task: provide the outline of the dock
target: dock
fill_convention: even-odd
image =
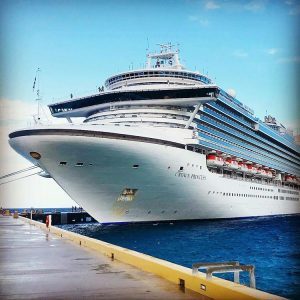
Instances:
[[[60,229],[54,226],[47,228],[45,224],[24,218],[16,218],[0,216],[0,299],[7,299],[145,299],[282,299],[282,298],[215,277],[207,280],[204,273],[193,274],[191,269],[180,266],[127,249]]]
[[[0,217],[0,264],[1,268],[0,293],[0,299],[81,299],[85,298],[94,299],[199,299],[199,294],[191,291],[182,292],[173,284],[163,279],[133,267],[109,258],[93,250],[75,245],[67,240],[46,232],[21,220],[10,217]]]

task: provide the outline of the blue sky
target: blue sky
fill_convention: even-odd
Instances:
[[[55,99],[65,99],[72,93],[76,96],[93,91],[109,76],[119,71],[125,71],[132,65],[137,69],[144,64],[146,56],[147,40],[151,49],[157,49],[156,44],[170,42],[179,46],[182,63],[192,70],[197,70],[208,75],[225,90],[232,88],[236,90],[238,99],[253,109],[261,119],[267,111],[284,123],[299,128],[299,68],[300,60],[299,37],[300,2],[291,0],[272,1],[262,0],[249,1],[221,0],[209,1],[195,0],[83,1],[31,1],[1,0],[0,5],[0,59],[1,63],[0,86],[0,157],[1,173],[6,174],[27,167],[28,163],[9,147],[7,140],[8,132],[27,125],[36,109],[35,98],[32,88],[37,67],[41,68],[41,88],[44,104],[49,104]],[[76,204],[52,181],[37,176],[33,176],[1,186],[0,193],[0,205],[6,207],[70,207]]]
[[[296,86],[299,73],[300,54],[296,44],[300,40],[298,27],[300,14],[300,1],[285,0],[279,1],[200,1],[187,0],[169,1],[133,1],[13,1],[1,1],[1,44],[6,46],[1,49],[2,70],[1,83],[1,98],[10,100],[33,101],[32,85],[37,66],[41,68],[41,80],[43,99],[45,104],[68,96],[72,92],[75,96],[92,90],[104,82],[106,77],[116,72],[126,70],[132,64],[136,69],[144,64],[148,38],[151,49],[155,49],[157,43],[168,42],[179,44],[183,63],[190,69],[206,73],[224,89],[232,88],[236,90],[238,99],[255,110],[258,117],[263,117],[266,110],[283,121],[297,122],[299,107],[298,92]]]

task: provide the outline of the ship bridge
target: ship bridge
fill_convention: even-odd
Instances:
[[[105,83],[106,88],[110,90],[129,89],[142,89],[166,86],[174,87],[191,86],[198,86],[212,83],[211,79],[204,75],[199,73],[186,70],[180,62],[178,50],[172,50],[172,45],[168,44],[166,45],[160,45],[161,49],[159,53],[151,53],[147,54],[146,68],[142,69],[134,70],[118,74],[108,78]]]

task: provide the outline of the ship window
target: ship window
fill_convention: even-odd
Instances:
[[[148,211],[148,214],[152,213],[151,212],[151,211],[152,210]]]
[[[78,162],[78,164],[77,162],[75,166],[78,167],[82,167],[83,165],[83,163],[82,162]]]
[[[184,169],[182,165],[179,169],[181,171]]]
[[[63,166],[67,164],[67,163],[68,162],[62,161],[58,164],[61,166]]]
[[[139,168],[139,166],[140,165],[136,164],[131,167],[135,169]]]

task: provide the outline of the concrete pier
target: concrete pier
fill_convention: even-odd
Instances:
[[[159,277],[116,260],[112,261],[109,257],[86,247],[82,247],[39,228],[21,220],[0,216],[0,299],[119,299],[210,299],[187,289],[183,292],[178,286]]]

